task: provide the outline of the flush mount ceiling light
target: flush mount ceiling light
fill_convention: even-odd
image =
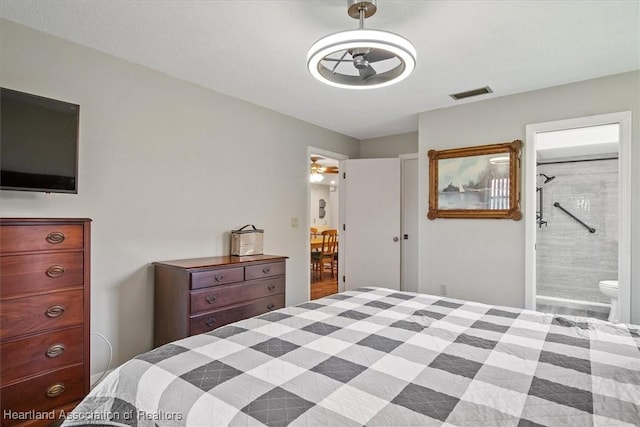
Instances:
[[[319,40],[312,45],[307,56],[308,69],[314,77],[324,83],[341,88],[358,89],[367,89],[384,87],[399,82],[407,77],[414,70],[416,63],[416,49],[406,38],[390,32],[364,29],[364,19],[370,17],[377,11],[376,0],[360,1],[348,0],[348,15],[359,20],[359,28],[355,30],[349,30],[329,35]]]

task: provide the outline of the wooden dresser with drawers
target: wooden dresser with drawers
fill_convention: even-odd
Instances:
[[[285,262],[287,257],[268,255],[255,255],[253,256],[227,256],[158,262],[154,263],[155,278],[154,315],[154,347],[189,336],[210,331],[224,325],[271,311],[285,306]]]
[[[49,425],[61,411],[69,412],[89,391],[90,361],[90,219],[0,218],[0,385],[2,426],[19,424],[38,425]]]

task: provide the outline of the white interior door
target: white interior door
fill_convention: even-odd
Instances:
[[[401,280],[401,289],[404,291],[415,292],[419,292],[418,283],[418,170],[418,160],[417,155],[409,157],[401,157],[402,171],[402,206],[401,210],[402,220],[402,230],[401,267],[402,271]]]
[[[365,286],[377,286],[400,290],[400,193],[401,185],[400,158],[390,159],[349,159],[344,162],[346,175],[343,179],[343,187],[345,195],[344,229],[340,231],[339,239],[343,244],[340,249],[344,264],[344,290],[350,290]]]

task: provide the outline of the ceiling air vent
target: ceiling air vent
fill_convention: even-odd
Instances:
[[[490,87],[486,86],[481,88],[480,88],[458,93],[453,94],[449,95],[455,100],[458,100],[485,94],[492,93],[492,91]]]

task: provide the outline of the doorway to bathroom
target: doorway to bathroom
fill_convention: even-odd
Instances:
[[[527,126],[526,173],[526,227],[526,307],[540,311],[566,315],[575,315],[626,322],[630,320],[630,113],[625,112],[531,125]],[[612,288],[616,283],[619,287],[615,293]]]

